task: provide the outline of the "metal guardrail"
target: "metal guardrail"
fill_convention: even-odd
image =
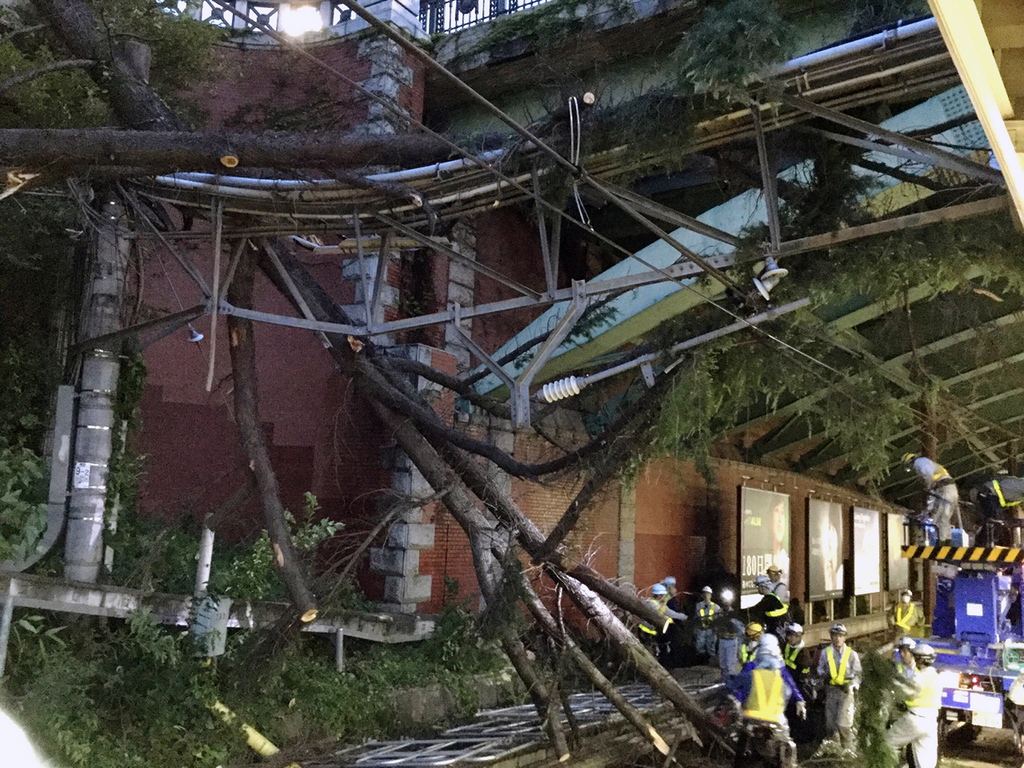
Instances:
[[[504,16],[531,9],[547,3],[552,0],[421,0],[420,11],[421,24],[428,34],[447,34]]]

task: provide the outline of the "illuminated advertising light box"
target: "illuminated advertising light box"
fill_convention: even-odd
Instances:
[[[790,500],[789,495],[743,487],[740,494],[740,576],[742,584],[741,607],[749,607],[761,600],[754,586],[754,580],[758,575],[766,573],[767,567],[775,565],[783,571],[783,580],[788,582],[790,574]]]
[[[854,506],[853,511],[853,547],[854,595],[863,595],[881,592],[881,544],[880,515],[878,511]]]
[[[887,532],[888,582],[886,587],[890,590],[900,590],[909,588],[909,561],[902,557],[903,531],[904,525],[903,516],[899,514],[887,514]]]
[[[808,508],[808,562],[807,566],[808,600],[817,600],[843,596],[844,582],[843,544],[844,534],[843,507],[841,503],[811,499]]]

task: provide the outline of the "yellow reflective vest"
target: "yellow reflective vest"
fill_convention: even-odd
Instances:
[[[662,614],[666,614],[667,608],[668,596],[665,596],[664,600],[661,600],[652,598],[648,601]],[[639,625],[640,630],[646,634],[655,635],[659,635],[659,630],[651,627],[646,622],[642,621]]]
[[[897,603],[894,608],[893,619],[895,625],[906,632],[910,632],[915,621],[916,615],[916,606],[912,603]]]
[[[942,687],[937,670],[933,667],[926,667],[918,671],[914,679],[918,690],[914,697],[906,701],[907,707],[912,710],[917,709],[938,710],[941,705]]]
[[[839,686],[847,684],[846,674],[850,658],[852,654],[852,648],[849,646],[844,646],[837,666],[835,655],[835,647],[830,644],[825,650],[830,676],[829,684]]]
[[[783,679],[780,671],[771,669],[753,669],[752,674],[751,690],[744,704],[744,715],[751,718],[779,723],[782,719],[785,708],[785,691]]]
[[[710,603],[706,604],[702,602],[697,602],[697,614],[700,619],[702,628],[709,628],[716,612],[717,605],[714,603]]]
[[[787,644],[784,648],[783,653],[783,658],[786,666],[791,670],[799,674],[805,675],[809,673],[810,669],[809,667],[798,669],[797,664],[798,656],[805,646],[791,646]]]
[[[754,659],[758,645],[756,642],[751,648],[745,642],[739,646],[739,657],[741,664],[745,664]]]

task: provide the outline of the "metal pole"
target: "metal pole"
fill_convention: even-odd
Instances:
[[[197,567],[194,585],[194,596],[198,598],[206,596],[211,572],[215,533],[204,522],[199,547]]]
[[[335,655],[336,669],[339,672],[343,672],[345,667],[344,662],[344,628],[338,628],[335,635],[336,651]]]
[[[0,614],[0,677],[2,677],[4,671],[6,660],[7,650],[13,614],[14,601],[13,590],[13,579],[8,589],[8,593],[3,605],[2,614]]]

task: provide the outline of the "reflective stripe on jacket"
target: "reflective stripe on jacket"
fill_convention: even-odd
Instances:
[[[752,669],[751,691],[744,704],[744,715],[751,718],[779,723],[782,719],[785,708],[785,692],[783,679],[781,674],[778,670],[770,669]]]
[[[652,598],[648,602],[656,608],[661,614],[665,615],[667,610],[667,605],[668,597],[666,596],[664,600],[660,600]],[[640,630],[648,634],[653,635],[659,634],[659,630],[652,627],[643,620],[639,625]],[[671,622],[670,618],[666,623]]]

